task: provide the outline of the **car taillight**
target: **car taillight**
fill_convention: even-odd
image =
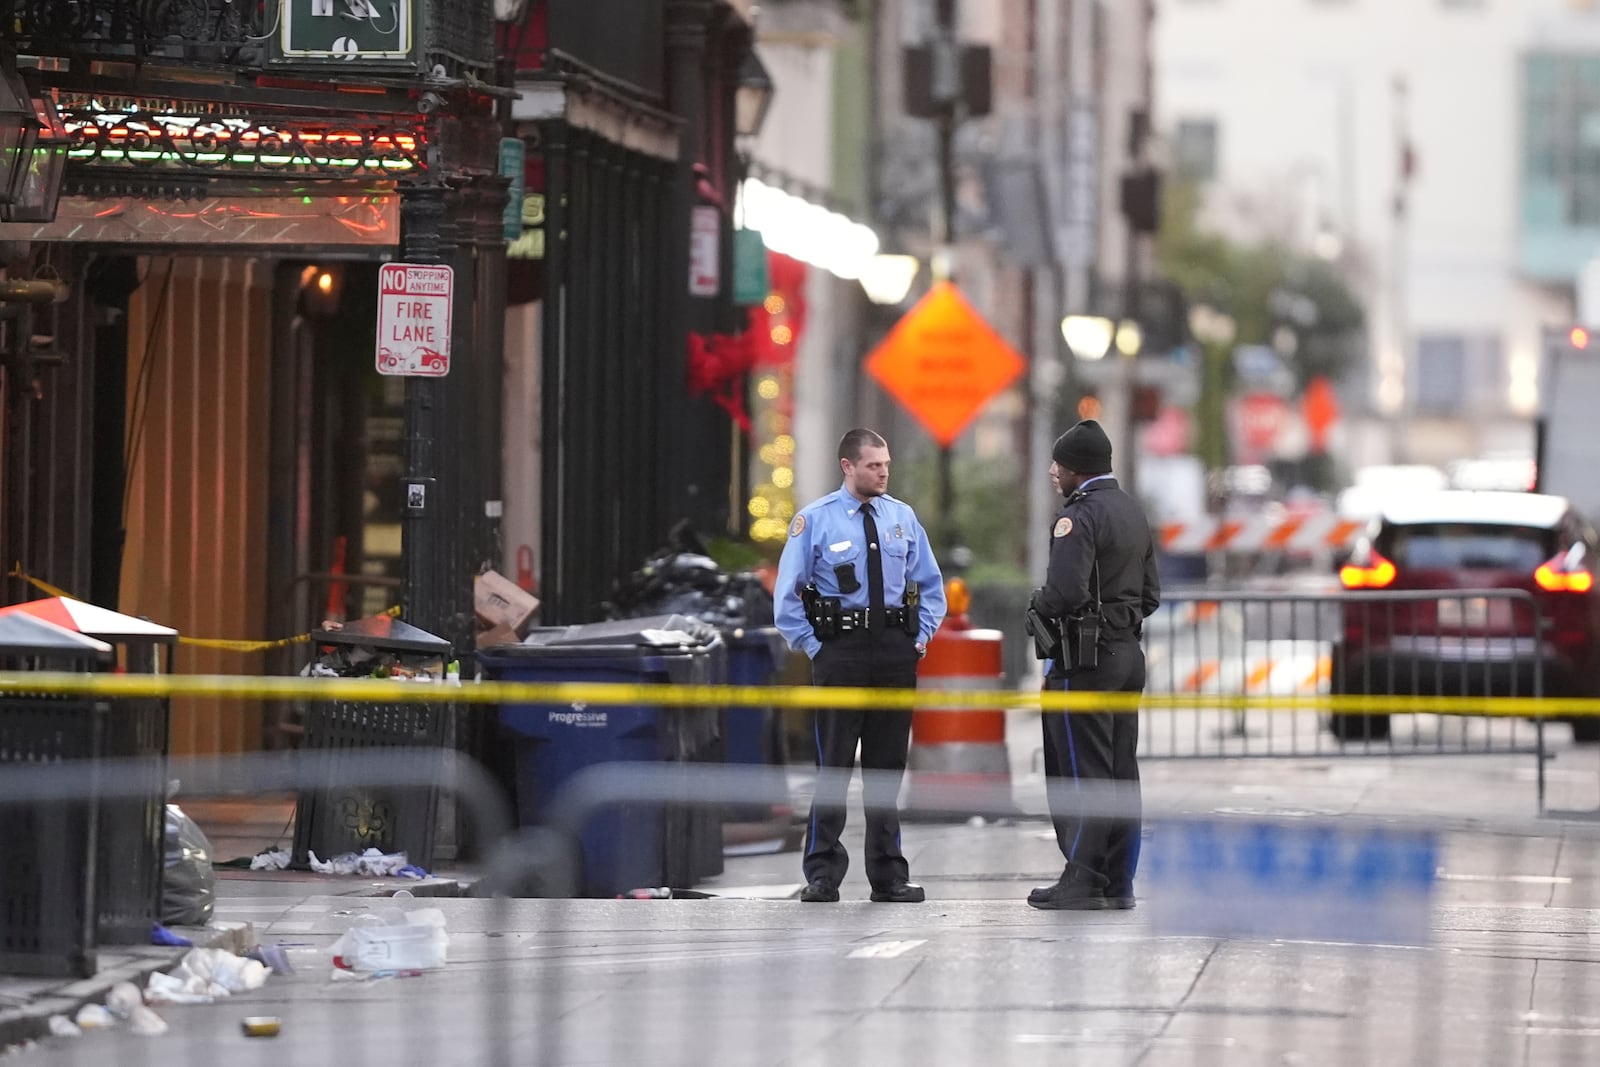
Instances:
[[[1594,576],[1589,570],[1580,568],[1567,569],[1566,555],[1562,554],[1541,565],[1535,572],[1534,579],[1539,588],[1548,592],[1588,593],[1594,586]]]
[[[1379,589],[1387,587],[1395,580],[1397,573],[1395,565],[1375,551],[1370,551],[1367,555],[1367,561],[1364,566],[1353,562],[1342,567],[1340,571],[1340,576],[1343,586],[1348,589]]]

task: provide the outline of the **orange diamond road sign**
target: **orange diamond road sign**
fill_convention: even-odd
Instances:
[[[988,402],[1010,385],[1025,370],[1024,361],[971,306],[952,283],[939,282],[902,318],[883,342],[868,357],[864,369],[909,412],[917,418],[942,447],[949,447]]]

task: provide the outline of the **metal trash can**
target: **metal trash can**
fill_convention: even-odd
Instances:
[[[375,848],[384,853],[405,852],[410,864],[427,869],[432,867],[440,789],[440,753],[447,740],[452,704],[326,700],[306,707],[301,749],[315,785],[298,793],[292,865],[306,870],[312,852],[325,862],[340,854]],[[442,682],[452,653],[450,642],[385,614],[345,624],[339,629],[313,631],[312,648],[331,650],[319,659],[340,663],[340,667],[307,666],[311,676],[396,677],[395,685],[421,684],[404,676],[420,670]],[[371,786],[346,783],[343,768],[351,754],[387,750],[415,750],[404,756],[394,752],[396,785]]]
[[[165,841],[170,704],[166,698],[120,698],[109,702],[101,750],[96,757],[117,760],[124,787],[101,797],[98,806],[98,845],[96,909],[98,943],[148,945],[153,927],[160,921]],[[114,654],[109,664],[130,673],[170,673],[171,652],[179,637],[176,629],[60,595],[0,609],[0,617],[29,616],[111,645]]]
[[[95,974],[98,804],[91,767],[104,753],[109,703],[96,699],[10,692],[0,698],[0,764],[56,765],[65,776],[82,770],[83,797],[64,801],[0,797],[0,839],[8,843],[5,861],[0,867],[0,973],[85,977]],[[0,669],[85,672],[110,665],[114,654],[111,646],[25,614],[0,615]]]
[[[718,757],[721,710],[644,704],[600,707],[540,704],[508,704],[499,709],[498,730],[516,752],[517,819],[522,826],[541,823],[548,804],[570,778],[583,768],[607,762],[701,761]],[[726,653],[717,630],[689,617],[673,615],[535,630],[521,644],[480,651],[479,663],[489,679],[551,684],[576,682],[718,684],[726,678]],[[683,888],[722,870],[721,813],[707,805],[680,808],[657,802],[614,804],[587,821],[578,834],[583,866],[581,885],[586,896],[612,896],[638,888],[668,886]]]

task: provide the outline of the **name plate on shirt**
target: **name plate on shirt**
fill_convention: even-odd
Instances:
[[[1152,926],[1160,935],[1329,941],[1392,945],[1426,945],[1431,934],[1433,894],[1440,850],[1432,832],[1399,828],[1318,824],[1295,825],[1248,818],[1224,818],[1162,821],[1151,829],[1141,870],[1150,887],[1146,900]]]

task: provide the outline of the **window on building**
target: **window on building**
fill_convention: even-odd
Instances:
[[[1539,227],[1600,227],[1600,55],[1546,54],[1527,57],[1524,64],[1524,222]]]
[[[1502,410],[1505,406],[1505,367],[1500,337],[1491,334],[1424,333],[1417,339],[1414,381],[1414,410],[1421,415],[1458,416]]]
[[[1173,167],[1178,176],[1189,181],[1203,182],[1215,179],[1217,175],[1218,127],[1214,119],[1185,119],[1177,122],[1173,139]]]

